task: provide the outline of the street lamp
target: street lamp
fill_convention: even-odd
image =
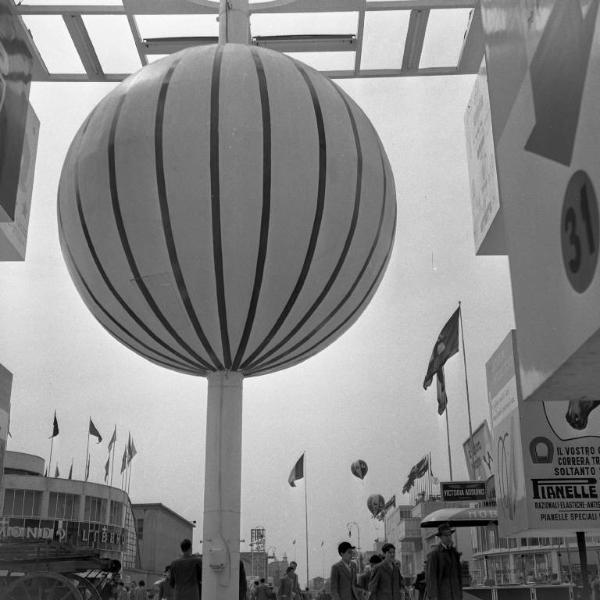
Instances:
[[[348,532],[348,536],[351,537],[351,527],[352,525],[356,526],[357,532],[357,542],[358,562],[359,572],[363,571],[362,570],[362,560],[360,548],[360,531],[358,523],[354,521],[350,521],[352,522],[347,523]]]

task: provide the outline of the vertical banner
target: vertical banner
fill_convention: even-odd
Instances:
[[[584,531],[596,534],[600,529],[600,401],[521,401],[515,361],[514,331],[512,331],[487,363],[488,394],[492,418],[497,503],[500,535],[563,535],[567,532]]]
[[[18,22],[18,18],[13,12],[13,0],[0,0],[0,222],[10,222],[15,220],[20,170],[28,108],[29,88],[32,75],[32,56],[23,37],[25,32]]]
[[[10,419],[10,401],[12,385],[12,373],[5,368],[1,363],[0,366],[0,516],[3,512],[4,492],[2,482],[4,470],[4,465],[6,446],[9,429]]]

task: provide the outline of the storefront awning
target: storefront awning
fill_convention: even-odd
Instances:
[[[447,523],[454,527],[484,526],[498,523],[497,509],[495,507],[471,508],[460,507],[458,508],[445,508],[434,511],[422,519],[420,526],[424,528],[432,528],[437,527],[442,524]]]

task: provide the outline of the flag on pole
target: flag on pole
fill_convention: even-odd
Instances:
[[[54,477],[57,478],[60,476],[58,464],[57,466],[56,464]]]
[[[90,463],[90,457],[88,454],[86,462],[85,475],[85,481],[87,481],[89,477]]]
[[[70,480],[72,479],[73,465],[73,460],[68,474],[68,479]]]
[[[437,397],[438,405],[438,414],[442,415],[446,409],[448,401],[446,393],[445,378],[444,371],[443,367],[440,367],[436,374]]]
[[[123,456],[122,459],[122,463],[120,473],[122,474],[125,470],[127,466],[127,459],[128,455],[127,450],[127,446],[124,450]]]
[[[116,424],[112,435],[108,445],[108,451],[110,452],[112,449],[116,441]]]
[[[295,481],[304,478],[304,452],[297,461],[292,469],[288,478],[288,482],[290,486],[295,487]]]
[[[91,419],[90,417],[89,422],[89,435],[95,436],[97,439],[97,444],[101,443],[102,439],[102,437],[98,430]]]
[[[426,455],[417,463],[412,467],[410,471],[406,481],[402,489],[402,493],[408,493],[414,485],[416,479],[420,479],[422,477],[428,472],[429,468],[429,457],[430,456]]]
[[[127,464],[129,464],[133,458],[137,453],[131,434],[129,434],[129,437],[127,447]]]
[[[459,336],[459,328],[460,306],[453,314],[444,326],[439,335],[434,346],[429,362],[427,372],[423,384],[424,389],[427,389],[432,382],[434,374],[438,373],[440,369],[450,357],[457,353],[459,348],[458,340]]]
[[[51,439],[59,435],[59,428],[57,420],[56,412],[55,410],[54,415],[52,433],[49,439]]]
[[[110,460],[110,456],[109,456],[105,464],[105,474],[104,481],[107,482],[108,480],[109,470]]]

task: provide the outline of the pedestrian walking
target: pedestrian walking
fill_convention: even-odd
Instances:
[[[139,580],[137,588],[134,589],[133,594],[133,600],[148,600],[148,594],[146,589],[144,580]]]
[[[278,590],[277,596],[278,600],[292,600],[294,592],[294,570],[291,565],[286,568],[286,574],[281,578]]]
[[[170,574],[170,564],[165,567],[163,578],[156,583],[157,588],[158,592],[157,596],[158,600],[174,600],[174,590],[171,586],[169,582]]]
[[[439,525],[436,535],[441,539],[439,545],[431,551],[427,557],[426,580],[427,597],[431,600],[462,600],[462,588],[460,556],[453,543],[452,536],[455,530],[448,524]]]
[[[375,566],[383,561],[382,557],[378,554],[373,554],[369,559],[369,563],[366,568],[365,571],[358,576],[358,586],[366,592],[368,598],[368,585],[374,572]]]
[[[352,559],[355,547],[348,542],[343,542],[338,545],[338,550],[341,560],[333,564],[331,568],[330,583],[331,596],[333,600],[360,600],[361,595],[358,589],[356,566]]]
[[[292,567],[293,578],[294,582],[292,591],[294,600],[301,600],[302,597],[300,587],[299,588],[298,576],[296,572],[297,568],[297,561],[290,561],[290,567]]]
[[[400,569],[400,562],[395,559],[395,547],[392,543],[387,543],[382,546],[383,561],[374,568],[373,574],[368,585],[370,593],[371,600],[406,600],[407,595]]]
[[[418,595],[417,600],[424,600],[426,587],[426,576],[425,572],[427,563],[425,561],[423,571],[419,572],[416,577],[413,587],[417,591]]]
[[[180,545],[182,556],[171,563],[170,568],[169,582],[174,591],[174,600],[200,600],[201,596],[202,574],[202,557],[192,554],[192,542],[188,539],[184,539]]]

